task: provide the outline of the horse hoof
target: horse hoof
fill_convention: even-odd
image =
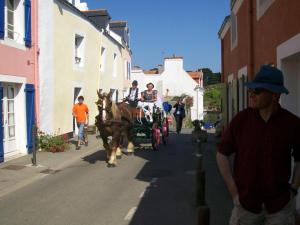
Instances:
[[[119,159],[122,159],[122,156],[118,156],[115,158]]]
[[[128,152],[127,155],[129,156],[133,156],[133,152]]]
[[[114,164],[107,164],[107,167],[110,168],[115,168],[117,166]]]

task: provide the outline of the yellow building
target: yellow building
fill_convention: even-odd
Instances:
[[[109,27],[100,24],[88,15],[90,11],[81,11],[66,0],[56,0],[52,1],[39,1],[39,43],[40,47],[39,68],[40,79],[39,83],[40,87],[40,129],[46,133],[57,134],[69,134],[71,137],[77,129],[72,114],[72,108],[78,96],[82,95],[85,99],[85,103],[89,106],[90,112],[90,125],[94,125],[95,117],[98,114],[95,102],[97,98],[96,90],[101,89],[108,90],[111,88],[123,90],[124,79],[124,64],[122,56],[122,49],[127,47],[117,40],[122,38],[118,35],[110,32]],[[110,17],[106,12],[107,15],[101,16],[101,20],[109,25]]]

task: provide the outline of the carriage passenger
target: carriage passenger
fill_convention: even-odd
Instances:
[[[141,102],[138,103],[138,107],[143,109],[143,110],[146,115],[146,117],[149,117],[149,119],[152,123],[153,118],[152,117],[153,109],[156,104],[158,99],[156,90],[152,90],[154,89],[154,85],[153,83],[149,83],[146,85],[147,89],[141,93]]]
[[[136,108],[140,99],[139,98],[139,92],[138,83],[135,79],[132,83],[132,87],[129,90],[128,96],[123,100],[126,101],[127,101],[131,107],[135,107]]]

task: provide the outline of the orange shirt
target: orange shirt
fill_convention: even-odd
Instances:
[[[86,121],[87,115],[89,111],[88,107],[86,106],[88,105],[82,104],[81,105],[77,103],[73,107],[73,112],[76,118],[77,123],[85,123]]]

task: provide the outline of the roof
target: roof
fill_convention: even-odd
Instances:
[[[231,10],[233,8],[236,2],[236,0],[231,0],[231,4],[230,2],[231,6]]]
[[[127,21],[112,21],[108,24],[110,24],[110,28],[122,28],[127,26]]]
[[[107,17],[111,18],[110,13],[109,15],[108,10],[104,9],[97,9],[93,10],[88,10],[82,11],[83,13],[89,16],[109,16]]]
[[[159,74],[159,70],[156,68],[148,70],[146,70],[142,71],[144,72],[144,74],[148,75]]]
[[[188,74],[194,79],[199,79],[200,75],[201,77],[201,72],[199,71],[187,71]]]
[[[165,57],[164,59],[183,59],[183,57],[179,56],[173,56],[169,57]]]
[[[225,27],[226,24],[228,24],[226,23],[230,21],[230,15],[229,15],[225,17],[222,24],[218,33],[218,36],[221,37],[221,33],[222,33]]]

